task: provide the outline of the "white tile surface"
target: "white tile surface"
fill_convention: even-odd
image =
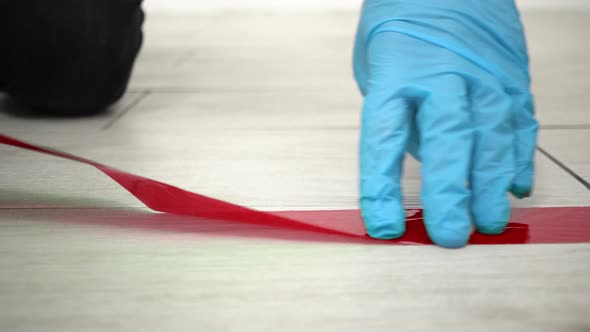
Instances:
[[[359,331],[433,331],[590,331],[590,245],[475,246],[453,252],[433,247],[370,246],[333,242],[317,237],[307,241],[289,240],[286,231],[190,220],[182,217],[151,213],[116,184],[91,167],[15,149],[0,146],[0,331]],[[250,206],[274,209],[326,209],[355,207],[357,198],[357,143],[360,100],[351,77],[350,58],[356,14],[344,13],[299,15],[250,13],[164,14],[149,12],[145,44],[127,97],[112,113],[84,119],[17,118],[0,111],[0,132],[68,151],[191,190]],[[590,25],[587,13],[526,14],[540,120],[548,128],[588,124],[587,68],[588,46],[580,41]],[[567,206],[590,205],[590,191],[545,156],[537,155],[538,170],[535,197],[514,203],[518,206]],[[542,130],[540,145],[587,179],[589,162],[585,148],[588,130]],[[408,159],[404,184],[409,206],[418,204],[419,178],[418,164]]]
[[[590,63],[586,60],[590,54],[590,45],[584,41],[583,36],[590,34],[589,14],[585,12],[555,14],[551,12],[523,14],[527,34],[530,53],[533,93],[535,93],[538,116],[542,125],[590,125],[590,112],[588,108],[590,101],[590,95],[586,92],[590,91]]]

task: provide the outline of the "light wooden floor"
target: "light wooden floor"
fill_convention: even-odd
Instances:
[[[93,168],[0,145],[0,331],[506,331],[590,331],[590,244],[566,245],[480,246],[451,251],[433,247],[371,246],[330,242],[285,240],[282,231],[266,229],[241,229],[239,225],[206,225],[191,229],[186,218],[151,214],[143,205]],[[356,13],[275,14],[229,12],[181,15],[148,14],[145,44],[127,97],[107,114],[85,119],[23,118],[0,111],[0,132],[61,149],[188,189],[248,206],[270,210],[355,208],[357,199],[357,147],[360,100],[351,75],[351,47],[356,21]],[[590,154],[587,143],[590,138],[590,47],[585,39],[590,33],[590,13],[535,13],[525,13],[541,132],[539,146],[552,157],[539,153],[536,194],[532,199],[515,202],[516,206],[590,206]],[[408,206],[418,206],[418,165],[410,159],[406,167],[405,188]],[[151,231],[149,225],[167,223],[189,231]]]

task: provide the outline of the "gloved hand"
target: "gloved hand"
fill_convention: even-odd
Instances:
[[[513,0],[365,0],[363,7],[354,49],[354,74],[364,98],[362,114],[360,153],[360,202],[367,233],[373,238],[388,239],[400,237],[405,232],[405,219],[400,182],[404,155],[407,150],[421,162],[422,184],[421,194],[426,228],[433,242],[444,247],[460,247],[465,246],[475,226],[480,233],[497,234],[502,233],[510,217],[509,191],[519,198],[530,196],[533,184],[534,166],[533,162],[538,125],[534,115],[533,98],[529,90],[530,82],[526,44],[518,11]]]

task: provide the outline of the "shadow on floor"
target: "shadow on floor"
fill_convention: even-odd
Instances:
[[[4,188],[0,188],[0,209],[84,209],[111,208],[115,209],[124,207],[119,202],[102,198],[94,197],[89,197],[71,196],[33,192],[28,192],[12,188],[8,189]]]
[[[75,114],[61,113],[41,108],[34,108],[21,103],[5,94],[0,93],[0,112],[12,117],[27,119],[53,119],[57,120],[77,118],[106,117],[112,116],[113,109],[111,108],[89,112],[82,114]]]

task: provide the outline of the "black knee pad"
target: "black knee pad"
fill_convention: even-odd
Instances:
[[[2,26],[8,52],[3,56],[2,61],[6,68],[5,91],[15,99],[34,108],[54,113],[71,114],[88,114],[98,112],[120,99],[127,87],[134,63],[142,43],[142,28],[144,17],[140,0],[56,0],[52,1],[38,0],[21,0],[2,4],[0,10],[0,20],[4,20]]]

